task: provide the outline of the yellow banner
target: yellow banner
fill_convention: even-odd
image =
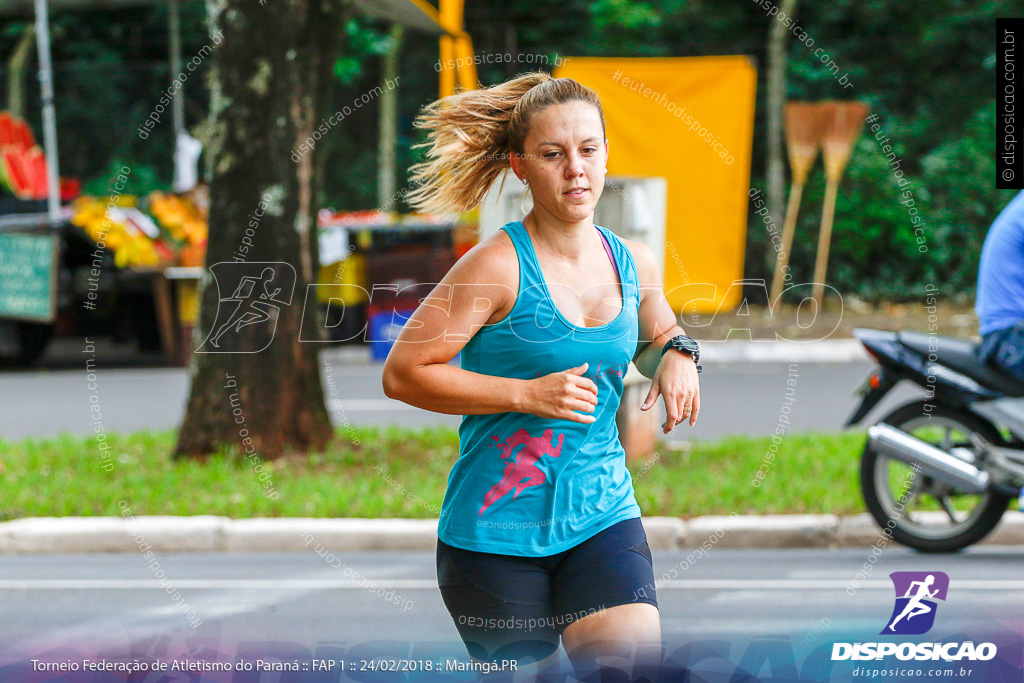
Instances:
[[[667,179],[667,205],[664,284],[668,301],[677,313],[710,313],[734,309],[741,300],[743,274],[756,82],[756,71],[746,56],[715,57],[625,58],[570,57],[553,75],[572,78],[596,91],[601,99],[609,142],[608,175],[662,176]]]

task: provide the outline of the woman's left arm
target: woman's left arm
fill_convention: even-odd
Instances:
[[[677,317],[665,297],[659,268],[653,250],[645,243],[624,240],[630,249],[637,267],[640,290],[639,323],[639,351],[633,360],[638,370],[646,377],[652,379],[652,387],[641,409],[648,410],[655,405],[659,394],[664,399],[667,417],[663,432],[668,433],[679,423],[689,418],[691,426],[695,425],[699,408],[699,380],[695,362],[689,355],[671,349],[662,356],[662,350],[669,339],[685,332],[677,323]]]

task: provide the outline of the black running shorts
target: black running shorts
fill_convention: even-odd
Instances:
[[[444,601],[471,656],[486,661],[543,659],[558,650],[560,634],[569,624],[604,608],[633,603],[648,603],[657,607],[652,558],[640,517],[615,524],[570,549],[546,557],[534,557],[478,552],[450,546],[438,539],[436,557],[439,587]]]

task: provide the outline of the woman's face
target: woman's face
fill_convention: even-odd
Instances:
[[[565,222],[574,223],[590,218],[603,191],[609,144],[604,137],[598,109],[587,102],[573,101],[546,107],[532,116],[529,123],[530,129],[524,144],[524,156],[512,159],[513,169],[520,178],[526,178],[531,189],[535,208]]]

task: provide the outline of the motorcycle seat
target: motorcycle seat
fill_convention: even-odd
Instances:
[[[898,333],[899,340],[903,345],[927,358],[931,353],[935,354],[938,362],[973,379],[983,386],[1006,394],[1011,397],[1024,397],[1024,384],[1007,375],[997,368],[982,361],[978,353],[980,344],[970,341],[942,335],[932,335],[916,332],[904,331]]]

